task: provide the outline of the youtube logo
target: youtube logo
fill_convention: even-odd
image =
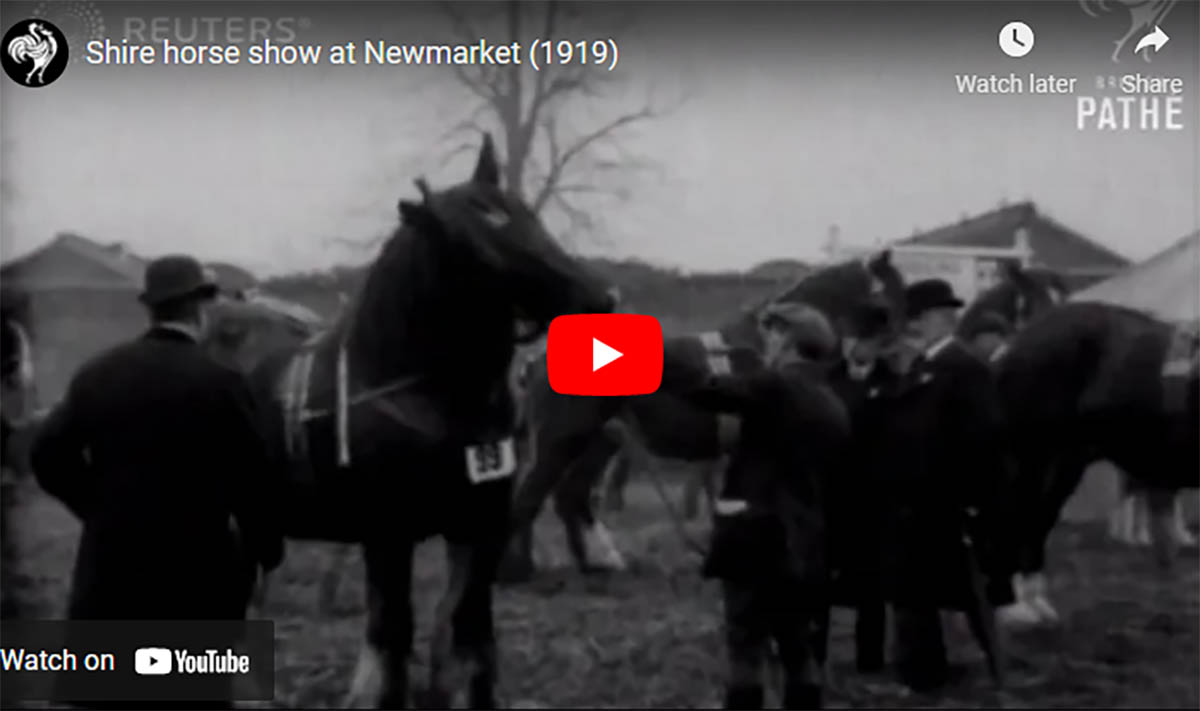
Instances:
[[[172,657],[169,649],[163,648],[152,647],[135,649],[134,667],[135,673],[141,675],[163,675],[172,673]]]
[[[622,396],[650,394],[656,391],[661,383],[663,363],[663,339],[661,325],[653,316],[633,314],[575,314],[556,317],[550,324],[547,335],[546,354],[549,385],[558,394],[596,396]]]

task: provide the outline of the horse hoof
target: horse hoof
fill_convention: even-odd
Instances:
[[[1060,621],[1059,613],[1047,599],[1043,597],[1036,597],[1028,603],[1033,609],[1043,625],[1057,625]]]
[[[996,615],[998,623],[1007,628],[1014,629],[1027,629],[1039,626],[1042,622],[1041,614],[1028,602],[1019,602],[998,608]]]
[[[592,565],[593,568],[609,572],[622,572],[627,570],[628,566],[626,562],[623,558],[611,558],[598,561]]]

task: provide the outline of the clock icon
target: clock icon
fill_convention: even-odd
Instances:
[[[1034,44],[1034,33],[1028,24],[1018,21],[1014,21],[1006,24],[1001,30],[998,37],[1000,49],[1008,56],[1016,58],[1022,57],[1030,52]]]

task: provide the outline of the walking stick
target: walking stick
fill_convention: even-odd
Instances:
[[[994,611],[988,600],[985,577],[980,567],[974,543],[969,534],[964,533],[963,538],[964,550],[970,583],[971,593],[971,603],[967,611],[968,623],[987,660],[988,667],[998,689],[1003,689],[1005,684],[1004,678],[1006,661],[995,623]]]

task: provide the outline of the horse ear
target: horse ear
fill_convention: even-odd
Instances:
[[[477,163],[472,178],[473,182],[499,187],[500,181],[500,171],[493,140],[490,133],[485,133]]]
[[[398,204],[398,211],[402,222],[406,224],[412,224],[416,222],[424,212],[424,208],[421,204],[401,199]]]
[[[423,176],[415,180],[414,183],[421,195],[423,200],[427,203],[429,202],[432,194],[429,185]]]
[[[1007,280],[1014,283],[1020,283],[1026,279],[1026,274],[1017,260],[1007,259],[1002,262],[1002,273]]]

